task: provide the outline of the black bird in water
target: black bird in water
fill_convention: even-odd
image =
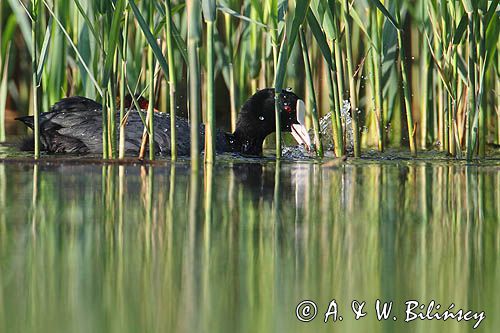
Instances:
[[[40,135],[41,149],[51,153],[102,153],[102,105],[94,101],[83,97],[75,96],[63,99],[52,106],[51,111],[40,114]],[[236,129],[232,134],[218,129],[216,135],[216,149],[218,153],[229,152],[255,156],[262,156],[262,145],[265,138],[275,131],[275,96],[274,89],[268,88],[259,91],[249,98],[242,107],[237,120]],[[280,95],[280,120],[281,130],[285,132],[291,132],[299,143],[310,145],[309,136],[304,125],[304,104],[295,94],[289,91],[283,91]],[[130,106],[132,99],[128,98],[127,106],[130,112],[125,123],[126,129],[125,149],[128,154],[139,154],[144,127],[139,112],[145,116],[145,110],[138,111]],[[170,123],[170,114],[154,112],[154,140],[155,152],[160,155],[170,155],[171,148]],[[190,125],[187,119],[176,116],[177,150],[179,155],[190,155]],[[34,120],[32,116],[16,118],[32,129]],[[200,149],[203,150],[204,136],[204,124],[199,127],[200,135]],[[147,100],[141,99],[139,105],[143,109],[147,109]],[[115,118],[117,129],[119,125],[118,113]]]

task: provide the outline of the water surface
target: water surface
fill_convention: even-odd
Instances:
[[[481,163],[454,162],[444,158],[414,161],[389,154],[383,159],[313,161],[284,161],[223,158],[214,168],[193,173],[186,160],[174,165],[165,161],[157,165],[103,165],[86,159],[64,161],[53,158],[36,164],[20,159],[0,162],[0,332],[313,332],[324,331],[415,332],[470,332],[475,321],[413,321],[405,324],[405,300],[417,300],[425,304],[434,300],[446,308],[453,302],[457,308],[485,311],[486,317],[476,331],[491,331],[500,325],[500,226],[500,162],[494,159]],[[312,322],[302,323],[296,317],[296,306],[304,299],[315,301],[319,313]],[[377,299],[394,302],[392,316],[386,321],[377,321],[373,305]],[[324,314],[332,298],[336,300],[342,321],[323,323]],[[350,305],[353,300],[366,301],[366,317],[356,321]]]

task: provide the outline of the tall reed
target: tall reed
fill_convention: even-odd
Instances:
[[[125,144],[126,134],[125,113],[125,109],[126,87],[127,83],[126,80],[127,66],[128,44],[129,15],[129,6],[127,5],[125,9],[124,16],[124,22],[122,34],[121,62],[120,71],[120,79],[119,83],[120,93],[119,126],[119,153],[118,157],[121,159],[125,157]]]
[[[200,93],[201,89],[200,78],[199,51],[199,45],[201,37],[201,13],[200,2],[197,0],[186,0],[187,13],[188,31],[187,42],[189,69],[189,74],[188,78],[189,82],[189,113],[191,129],[190,137],[191,135],[191,166],[193,170],[197,170],[199,167],[199,129],[201,109],[200,98]]]
[[[1,3],[0,42],[0,140],[3,136],[6,99],[12,107],[24,110],[28,101],[37,100],[38,108],[44,110],[63,96],[82,94],[103,103],[103,157],[123,157],[126,130],[123,126],[125,114],[124,103],[120,103],[120,140],[115,136],[115,95],[123,101],[128,84],[138,87],[138,91],[146,91],[154,81],[156,86],[169,85],[170,135],[172,160],[177,158],[175,114],[184,107],[184,90],[188,91],[193,160],[195,167],[201,147],[199,128],[201,113],[200,91],[207,91],[207,144],[216,119],[220,119],[218,125],[234,128],[237,108],[255,89],[274,85],[278,94],[285,85],[300,93],[306,87],[310,97],[310,79],[300,81],[305,58],[293,45],[298,26],[315,38],[307,46],[319,117],[331,113],[334,154],[343,155],[350,143],[350,115],[353,119],[352,127],[354,155],[358,157],[362,149],[374,147],[382,151],[388,146],[401,147],[403,137],[408,137],[412,153],[416,152],[416,136],[419,148],[435,147],[457,158],[467,150],[467,158],[485,157],[489,144],[500,140],[500,118],[496,115],[498,71],[499,30],[498,1],[459,1],[417,0],[408,6],[402,1],[369,0],[367,11],[364,2],[339,0],[301,1],[271,0],[260,2],[254,0],[208,1],[212,16],[204,15],[207,25],[201,23],[202,2],[173,0],[145,2],[132,0],[102,1],[84,1],[8,0]],[[228,91],[227,114],[211,112],[219,77],[223,78]],[[19,72],[23,66],[13,62],[13,56],[22,61],[31,55],[33,31],[36,36],[38,62],[29,76]],[[166,76],[151,81],[148,57],[142,57],[145,44]],[[44,4],[48,15],[39,15],[36,24],[29,24],[34,4]],[[279,123],[279,105],[276,105],[276,156],[280,156],[282,139]],[[16,47],[24,38],[27,48],[9,48],[9,41],[14,40]],[[222,11],[223,21],[215,25],[216,11]],[[35,96],[33,82],[39,82],[39,96]],[[350,114],[343,109],[347,99],[351,105]],[[158,44],[158,38],[166,47],[165,56]],[[370,78],[366,86],[361,72]],[[208,144],[206,158],[213,156]],[[183,83],[186,71],[188,79],[187,88]],[[153,17],[155,25],[151,26],[148,17]],[[404,54],[417,48],[423,51]],[[207,42],[200,48],[202,37]],[[18,31],[23,38],[15,38]],[[128,9],[134,14],[128,18]],[[29,2],[28,9],[21,5]],[[406,125],[408,132],[402,135]]]
[[[353,64],[352,42],[350,37],[351,35],[351,19],[349,11],[349,7],[350,5],[348,0],[344,0],[342,3],[342,15],[344,22],[346,50],[347,72],[349,83],[349,87],[350,101],[352,122],[354,157],[360,157],[360,134],[358,120],[358,115],[360,112],[358,105],[358,96],[356,84],[355,75]]]
[[[37,159],[40,157],[40,141],[39,102],[38,98],[39,94],[39,79],[37,74],[38,70],[38,64],[37,39],[40,34],[40,25],[39,20],[42,14],[41,0],[31,0],[32,9],[31,14],[32,21],[31,34],[31,42],[32,64],[32,95],[33,105],[34,127],[34,158]]]
[[[207,116],[207,122],[205,126],[205,163],[213,163],[215,160],[215,103],[214,99],[215,91],[214,87],[215,83],[214,72],[214,28],[216,16],[216,4],[215,0],[203,0],[202,4],[203,8],[203,15],[207,26],[206,33],[207,46],[206,53],[206,72],[207,70],[206,82],[207,92],[206,90],[207,106],[206,114]]]
[[[148,48],[148,66],[149,70],[148,75],[149,93],[148,104],[148,108],[147,112],[149,116],[148,128],[149,156],[150,161],[155,159],[155,142],[154,119],[155,90],[155,63],[154,56],[152,48]],[[155,26],[154,23],[154,5],[153,1],[149,1],[149,11],[148,15],[149,23],[149,27],[151,31],[154,31]]]
[[[176,128],[176,85],[177,85],[175,64],[174,53],[174,49],[172,39],[172,9],[170,0],[165,0],[165,10],[166,14],[165,19],[166,24],[165,25],[166,40],[168,64],[168,75],[169,97],[170,126],[171,154],[171,158],[174,162],[177,158],[177,151]]]
[[[6,139],[5,127],[6,123],[5,121],[6,111],[8,80],[9,65],[10,57],[11,41],[14,31],[15,23],[15,16],[11,15],[5,24],[3,19],[4,11],[4,5],[3,1],[0,5],[0,143]]]
[[[308,51],[308,47],[304,31],[300,28],[300,37],[301,47],[303,55],[303,59],[305,68],[306,78],[310,92],[311,113],[313,126],[315,147],[318,157],[323,157],[324,153],[323,150],[323,146],[321,138],[319,119],[317,105],[316,96],[310,62]]]
[[[381,54],[382,48],[382,38],[381,34],[382,24],[376,9],[373,3],[370,8],[370,21],[372,44],[371,54],[372,72],[369,76],[372,83],[372,93],[374,104],[374,111],[376,118],[376,125],[378,136],[378,147],[379,151],[384,151],[384,130],[385,126],[383,104],[383,95],[381,79],[382,63]]]
[[[267,1],[268,7],[269,17],[271,24],[271,28],[270,32],[273,51],[274,79],[275,97],[275,150],[276,158],[280,160],[282,151],[281,147],[282,141],[281,125],[280,120],[280,113],[281,107],[280,96],[283,87],[283,83],[286,71],[286,64],[288,60],[288,49],[286,39],[286,29],[283,37],[280,37],[279,27],[285,22],[285,12],[287,8],[287,1],[269,0],[271,1]]]
[[[400,0],[396,0],[395,3],[396,21],[400,28],[398,31],[398,41],[400,60],[401,79],[401,83],[403,91],[405,109],[408,131],[408,139],[410,147],[411,154],[415,156],[417,155],[415,134],[414,127],[412,112],[411,93],[410,87],[411,83],[408,76],[408,71],[406,63],[407,60],[405,46],[403,40],[403,32],[401,27],[400,6]]]
[[[477,127],[475,124],[474,119],[476,115],[476,68],[477,56],[475,32],[475,12],[471,2],[466,0],[463,0],[465,11],[466,9],[468,20],[468,53],[469,51],[468,59],[468,104],[466,134],[467,158],[471,159],[474,153],[475,147],[475,137],[477,134]]]

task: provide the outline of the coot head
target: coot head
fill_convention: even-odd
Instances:
[[[142,110],[147,110],[147,109],[149,105],[149,101],[140,95],[138,94],[134,95],[133,99],[131,95],[127,94],[123,100],[126,109],[136,106],[134,104],[134,99]],[[116,96],[116,104],[120,106],[120,96]]]
[[[135,109],[135,106],[134,99],[141,110],[147,110],[149,105],[149,100],[145,98],[141,95],[137,94],[134,95],[134,98],[129,94],[127,94],[124,99],[124,105],[125,109],[127,109],[131,108]],[[119,95],[118,97],[117,95],[117,105],[119,105],[120,99]],[[158,112],[158,111],[155,107],[153,111]]]
[[[272,88],[267,88],[257,92],[246,101],[241,110],[237,121],[235,135],[247,140],[256,139],[255,145],[261,145],[263,140],[270,134],[276,131],[275,110],[275,90]],[[279,95],[280,113],[280,127],[283,132],[291,132],[296,140],[300,143],[310,146],[310,142],[304,122],[305,116],[305,109],[303,101],[297,95],[290,91],[286,90]],[[260,154],[262,149],[260,148]]]

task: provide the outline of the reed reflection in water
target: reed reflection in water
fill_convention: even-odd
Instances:
[[[459,164],[390,161],[386,162],[354,162],[330,166],[312,163],[221,163],[193,173],[188,164],[173,164],[165,167],[54,165],[46,166],[0,164],[0,332],[162,332],[166,331],[220,332],[329,331],[333,328],[356,331],[470,331],[474,322],[434,321],[404,323],[404,301],[412,299],[427,303],[434,299],[445,307],[454,302],[458,308],[487,312],[478,331],[490,331],[499,325],[500,302],[498,298],[500,277],[500,229],[498,225],[500,208],[500,178],[498,165],[470,166]],[[302,299],[312,299],[318,304],[319,314],[313,322],[304,325],[295,318],[295,307]],[[377,322],[373,305],[376,299],[393,300],[397,321]],[[323,324],[323,316],[331,299],[337,300],[343,322]],[[353,299],[367,302],[368,316],[355,322],[349,305]]]

